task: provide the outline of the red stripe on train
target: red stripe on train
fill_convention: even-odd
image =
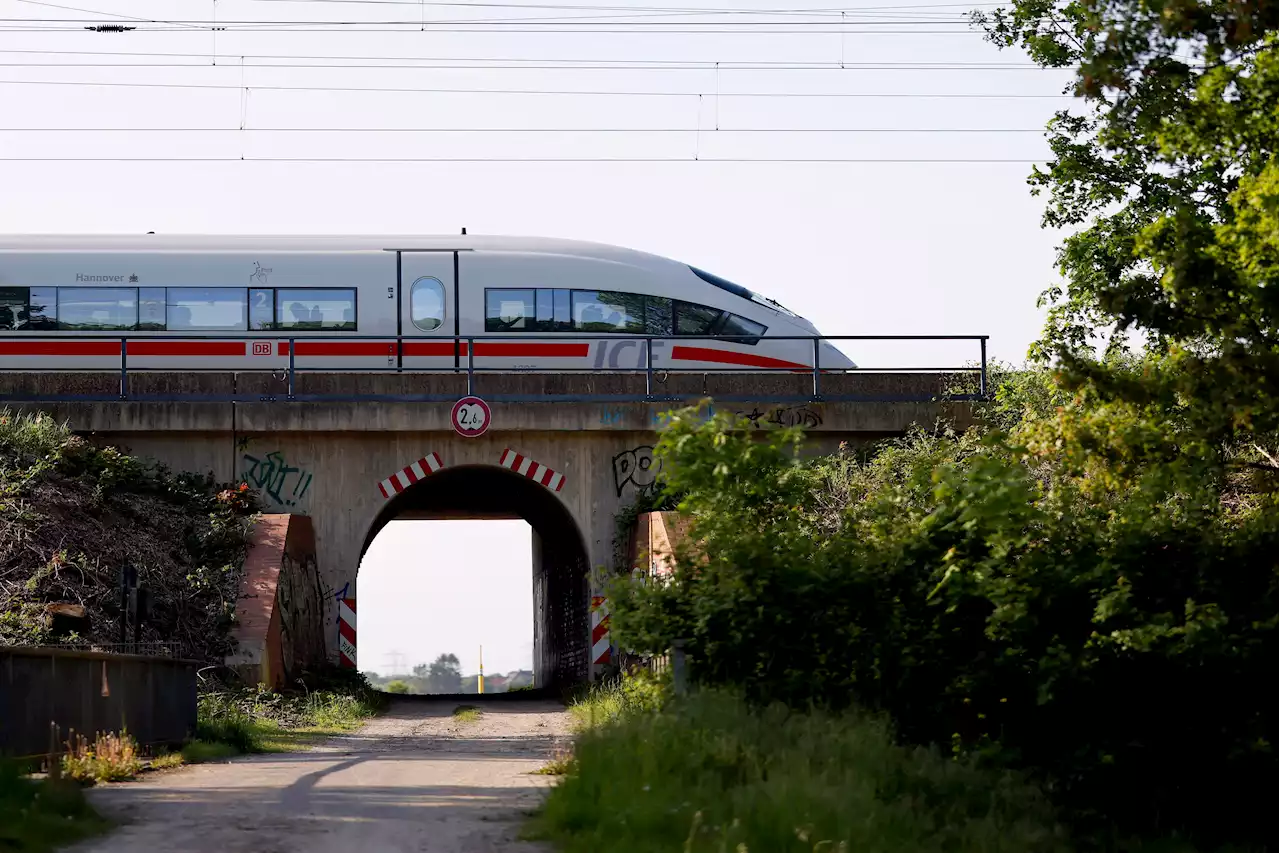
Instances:
[[[751,353],[745,353],[692,346],[677,345],[672,347],[671,356],[672,360],[702,361],[735,365],[774,368],[790,368],[809,369],[806,365]]]
[[[395,356],[395,342],[337,341],[295,341],[293,345],[295,356]],[[277,355],[288,356],[290,349],[290,343],[281,341],[277,346]]]
[[[0,341],[0,355],[102,356],[120,356],[121,342],[109,340],[61,340],[57,341]],[[232,356],[243,357],[246,353],[245,341],[194,341],[190,342],[134,340],[127,343],[127,354],[134,356]]]
[[[588,357],[590,344],[586,343],[543,343],[475,342],[475,357]],[[323,341],[294,341],[296,356],[395,356],[395,343]],[[407,356],[450,357],[456,353],[461,356],[467,355],[468,346],[465,342],[441,341],[405,341],[402,352]],[[278,355],[289,355],[289,344],[282,342],[277,345]]]

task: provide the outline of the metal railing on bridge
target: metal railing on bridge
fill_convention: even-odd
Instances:
[[[36,333],[0,336],[0,356],[13,356],[18,350],[4,345],[44,338],[41,343],[84,342],[119,345],[93,349],[93,366],[74,366],[56,356],[41,357],[46,363],[21,362],[0,373],[0,378],[48,374],[109,374],[119,376],[111,389],[74,392],[25,387],[16,382],[0,382],[0,402],[414,402],[421,403],[454,402],[462,389],[444,393],[382,392],[359,389],[347,391],[314,391],[303,388],[305,377],[317,374],[465,375],[465,395],[483,394],[476,379],[491,374],[591,375],[636,377],[635,386],[606,392],[484,393],[485,400],[502,403],[551,402],[676,403],[698,397],[698,393],[667,388],[669,377],[758,374],[782,374],[807,377],[793,394],[766,393],[776,402],[873,402],[974,401],[988,397],[987,335],[894,335],[770,336],[746,339],[740,336],[552,335],[502,335],[433,337],[388,335],[325,337],[310,335],[249,335],[237,337],[198,335],[97,335],[55,339]],[[475,362],[510,356],[478,353],[476,344],[569,342],[613,345],[628,341],[643,348],[641,363],[634,367],[598,367],[492,366]],[[783,366],[733,365],[711,368],[655,364],[655,344],[700,342],[732,343],[808,342],[812,364],[795,363]],[[977,350],[973,358],[952,366],[876,366],[838,367],[822,363],[823,342],[967,342]],[[270,345],[270,353],[287,355],[287,365],[191,366],[180,364],[138,366],[130,361],[131,344],[211,341],[244,342],[246,347]],[[277,384],[268,391],[136,391],[134,380],[147,374],[202,374],[269,375]],[[385,343],[388,366],[343,366],[311,362],[332,357],[305,353],[308,343]],[[912,374],[939,377],[938,390],[928,393],[860,391],[844,377],[872,374]],[[455,359],[453,365],[404,364],[409,344],[452,345],[452,351],[436,357]],[[715,395],[718,400],[756,399],[760,396],[747,393],[730,396]],[[134,357],[158,358],[153,347],[151,353],[135,353]],[[756,361],[783,361],[769,355]],[[105,359],[116,359],[114,366],[101,364]],[[300,365],[299,344],[304,347]],[[222,355],[223,360],[242,357]]]

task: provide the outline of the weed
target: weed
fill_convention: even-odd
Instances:
[[[574,757],[571,750],[558,750],[549,762],[532,772],[537,775],[562,776],[571,773],[574,767]]]
[[[193,764],[223,760],[239,755],[241,751],[229,743],[195,740],[185,744],[179,756],[182,762]]]
[[[188,761],[182,752],[175,752],[171,753],[163,753],[150,760],[149,768],[153,770],[169,769],[181,766]]]
[[[98,781],[102,782],[119,781],[132,778],[142,767],[136,742],[127,732],[116,733],[98,733],[94,741],[90,742],[82,735],[74,735],[67,743],[68,752],[62,758],[62,770],[68,777],[77,781]]]
[[[478,722],[482,716],[482,712],[476,706],[470,705],[458,705],[453,712],[453,718],[459,722],[468,723]]]

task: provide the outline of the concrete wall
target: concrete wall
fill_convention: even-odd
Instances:
[[[71,730],[90,738],[99,732],[118,732],[125,729],[141,744],[177,745],[194,733],[196,722],[196,663],[172,659],[57,649],[22,647],[0,647],[0,755],[27,757],[49,752],[51,724],[57,727],[57,749],[69,738]]]
[[[237,649],[226,661],[250,684],[263,683],[278,689],[293,681],[303,670],[316,668],[326,661],[330,642],[327,634],[336,632],[334,601],[325,594],[316,559],[315,537],[309,517],[285,514],[266,514],[260,517],[254,530],[236,609],[237,620],[234,631]]]

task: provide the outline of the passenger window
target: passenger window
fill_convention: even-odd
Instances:
[[[572,324],[570,291],[566,289],[541,288],[535,291],[536,311],[536,322],[534,328],[539,331],[552,332],[572,331]]]
[[[680,301],[675,301],[676,335],[708,335],[713,325],[719,318],[721,311],[711,308]]]
[[[138,326],[139,330],[166,330],[166,293],[165,288],[139,288],[139,319]]]
[[[27,310],[29,289],[24,287],[5,287],[0,289],[0,329],[15,330],[23,326],[23,316]]]
[[[504,332],[509,331],[528,331],[532,329],[535,316],[534,293],[533,289],[487,289],[486,294],[486,312],[485,327],[486,331]]]
[[[410,293],[410,310],[412,324],[421,331],[432,331],[443,325],[445,313],[445,290],[443,284],[437,279],[430,277],[422,277],[413,282]]]
[[[261,331],[270,330],[275,327],[274,318],[275,297],[272,289],[249,289],[249,330]]]
[[[645,330],[647,334],[667,336],[671,335],[673,330],[673,319],[672,300],[664,297],[646,296]]]
[[[728,314],[717,333],[718,335],[735,336],[735,342],[754,346],[764,334],[767,328],[763,325],[737,315]]]
[[[356,292],[352,289],[330,288],[284,288],[276,290],[276,328],[291,330],[355,330],[357,325],[356,314]]]
[[[166,309],[166,326],[169,331],[238,331],[247,329],[247,297],[245,288],[206,288],[169,288],[167,292]]]
[[[57,289],[53,287],[31,287],[29,291],[27,310],[20,327],[35,330],[55,330],[57,326],[56,319]]]
[[[65,330],[125,331],[135,330],[137,322],[137,288],[83,288],[67,287],[58,289],[58,303],[57,308],[58,328]]]
[[[585,331],[620,333],[644,333],[644,296],[607,291],[572,291],[572,310],[575,329]]]

